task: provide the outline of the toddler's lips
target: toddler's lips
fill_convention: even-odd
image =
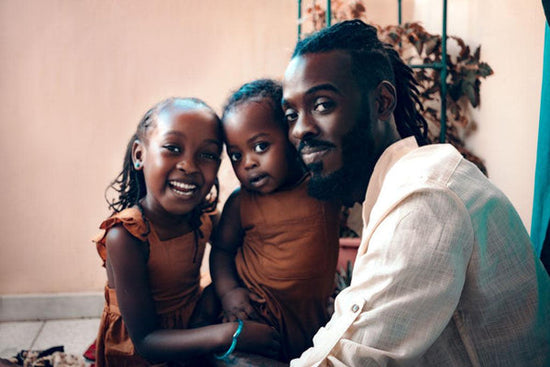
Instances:
[[[187,198],[192,196],[198,191],[199,187],[195,184],[190,184],[183,182],[172,180],[168,182],[171,189],[176,195]]]
[[[252,187],[257,188],[258,188],[264,185],[267,181],[269,176],[266,174],[260,174],[260,175],[253,177],[249,179],[249,183]]]

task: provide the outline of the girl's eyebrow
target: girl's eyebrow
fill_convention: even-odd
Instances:
[[[207,144],[211,144],[215,145],[219,148],[223,147],[222,146],[222,143],[219,141],[215,139],[207,139],[203,141]]]
[[[173,130],[171,130],[165,133],[166,136],[170,136],[185,137],[185,134],[179,131]]]
[[[166,136],[173,136],[180,137],[184,137],[187,136],[183,133],[179,131],[175,130],[171,130],[165,133]],[[222,143],[219,140],[215,139],[207,139],[203,140],[203,143],[209,144],[213,144],[220,148],[222,147]]]

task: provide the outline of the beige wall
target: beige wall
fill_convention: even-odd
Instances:
[[[481,58],[490,64],[495,73],[483,82],[481,88],[481,108],[472,111],[478,126],[478,131],[468,138],[468,146],[477,154],[485,160],[490,178],[510,199],[518,211],[526,227],[530,231],[534,185],[534,178],[542,77],[544,33],[545,20],[541,1],[537,0],[526,1],[506,0],[448,0],[448,35],[458,35],[474,48],[481,44]],[[411,17],[422,20],[429,30],[440,32],[442,0],[422,0],[410,1],[404,0],[403,4],[412,3],[414,10]]]
[[[103,196],[104,189],[120,170],[124,147],[140,117],[149,106],[167,96],[199,96],[219,110],[229,92],[243,82],[260,77],[281,77],[296,39],[296,0],[213,0],[151,1],[145,0],[33,1],[5,0],[0,2],[0,154],[4,159],[0,189],[4,210],[0,212],[1,247],[0,266],[0,294],[39,292],[68,292],[100,290],[106,278],[91,241],[100,222],[108,213]],[[483,56],[497,72],[482,86],[482,110],[475,112],[481,129],[471,140],[472,148],[485,158],[492,178],[512,199],[526,223],[530,224],[534,161],[541,79],[543,16],[539,1],[521,3],[510,0],[450,1],[449,33],[461,36],[473,44],[483,43]],[[438,21],[437,0],[404,2],[404,19],[418,18],[430,26]],[[370,18],[382,24],[393,23],[396,18],[396,2],[385,0],[367,0]],[[236,184],[226,161],[222,170],[223,198]]]

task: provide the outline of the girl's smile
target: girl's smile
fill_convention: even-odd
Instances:
[[[181,197],[184,198],[189,198],[198,193],[200,188],[198,185],[194,184],[189,184],[187,183],[174,180],[170,180],[168,184],[172,190],[176,195]]]

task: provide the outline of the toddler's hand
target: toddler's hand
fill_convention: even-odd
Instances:
[[[255,294],[250,292],[246,288],[238,287],[227,292],[222,298],[222,307],[223,307],[226,320],[232,322],[238,319],[245,320],[251,319],[252,320],[260,320],[260,318],[256,311],[251,304],[251,300],[258,303],[266,302]]]
[[[278,332],[273,327],[260,323],[252,321],[246,321],[244,324],[243,329],[238,339],[237,346],[236,345],[237,350],[249,353],[260,354],[272,359],[276,359],[279,357],[281,345],[280,336]]]

